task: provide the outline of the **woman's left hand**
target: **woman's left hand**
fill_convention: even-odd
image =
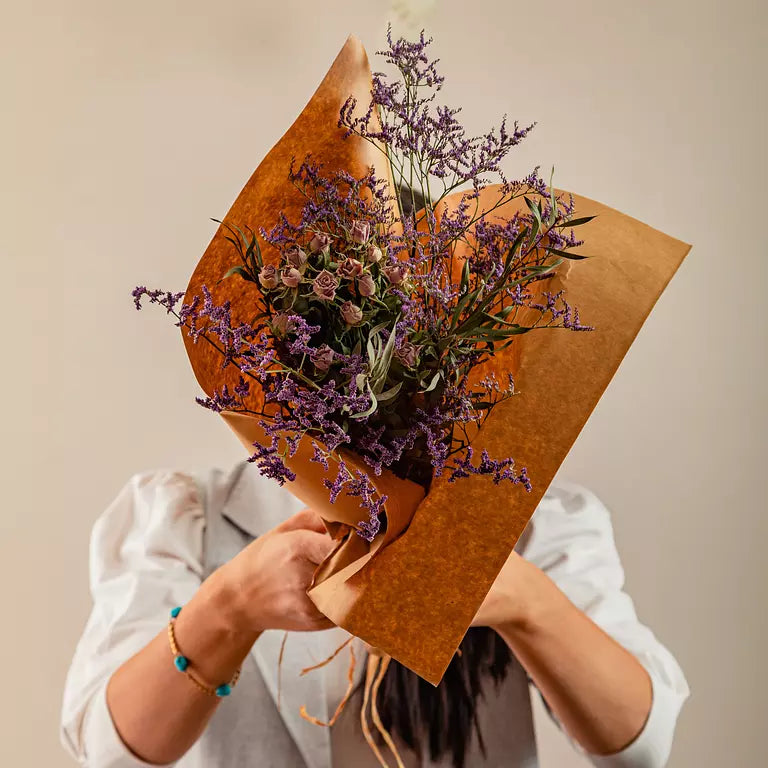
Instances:
[[[471,626],[485,626],[495,628],[506,625],[521,623],[525,621],[529,608],[534,603],[538,584],[544,575],[540,570],[513,551],[502,568],[475,617]]]

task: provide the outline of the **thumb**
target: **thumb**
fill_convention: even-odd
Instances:
[[[309,508],[304,508],[282,522],[273,530],[281,533],[290,531],[305,530],[314,531],[321,534],[327,533],[325,526],[319,515],[313,510]]]
[[[334,549],[337,543],[326,533],[322,534],[314,531],[306,530],[298,530],[292,533],[296,539],[299,552],[304,558],[315,565],[320,564]]]

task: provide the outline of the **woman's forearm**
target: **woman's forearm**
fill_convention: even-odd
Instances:
[[[554,713],[570,735],[592,754],[610,754],[622,750],[641,732],[649,714],[652,702],[652,687],[649,675],[636,658],[608,635],[573,604],[542,571],[526,563],[524,567],[525,599],[516,601],[514,617],[495,626],[541,692]]]
[[[107,703],[116,728],[126,746],[140,758],[149,763],[163,764],[178,760],[197,740],[221,699],[205,694],[175,668],[165,627],[150,643],[115,671],[107,686]],[[238,617],[234,596],[225,579],[219,571],[212,575],[185,606],[175,622],[175,634],[180,651],[190,659],[190,670],[212,687],[229,681],[246,656],[259,634],[247,630]]]
[[[309,631],[329,628],[331,622],[317,610],[306,593],[315,569],[335,546],[321,520],[310,510],[301,510],[267,533],[254,540],[235,557],[208,577],[191,600],[184,606],[175,623],[175,634],[179,651],[190,660],[190,670],[211,688],[231,680],[262,631],[273,629]],[[107,704],[117,730],[126,746],[146,762],[161,764],[177,760],[194,744],[203,731],[220,700],[201,691],[174,666],[167,632],[165,628],[147,645],[112,674],[107,689]]]

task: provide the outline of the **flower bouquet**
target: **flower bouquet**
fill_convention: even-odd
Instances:
[[[223,416],[260,469],[319,512],[338,546],[316,570],[308,595],[329,618],[436,685],[482,601],[559,466],[653,306],[690,246],[597,202],[555,189],[534,171],[521,180],[508,180],[501,167],[505,156],[533,129],[502,124],[481,136],[468,136],[455,110],[437,102],[443,80],[427,53],[429,40],[393,40],[390,33],[383,56],[399,77],[371,74],[363,45],[351,37],[297,121],[262,161],[220,225],[183,294],[136,288],[133,299],[160,304],[177,319],[195,375],[205,393],[197,402]],[[589,238],[589,259],[578,249],[577,228]]]

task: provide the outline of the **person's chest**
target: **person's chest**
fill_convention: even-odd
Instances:
[[[243,675],[232,696],[220,705],[206,731],[179,768],[243,768],[247,766],[270,768],[380,768],[380,763],[364,737],[361,722],[362,697],[360,690],[347,702],[332,729],[314,724],[301,716],[302,707],[307,715],[327,723],[347,692],[350,667],[350,646],[345,647],[333,660],[307,673],[303,671],[328,659],[349,636],[343,629],[336,628],[322,632],[302,633],[265,632],[254,645],[243,667]],[[470,736],[465,765],[469,768],[485,766],[492,768],[535,768],[537,762],[528,683],[524,670],[513,660],[506,678],[497,688],[489,679],[477,704],[477,721],[485,750],[484,756],[475,730]],[[238,554],[255,538],[247,517],[239,508],[243,501],[231,496],[227,505],[208,499],[203,551],[205,576]],[[406,768],[448,768],[454,764],[450,754],[435,761],[430,759],[428,738],[419,753],[409,749],[395,733],[393,738]],[[286,493],[280,505],[273,506],[258,527],[268,530],[302,506]],[[356,659],[355,682],[363,676],[367,654],[364,643],[355,637],[352,644]],[[389,765],[397,765],[385,748],[383,753]]]

